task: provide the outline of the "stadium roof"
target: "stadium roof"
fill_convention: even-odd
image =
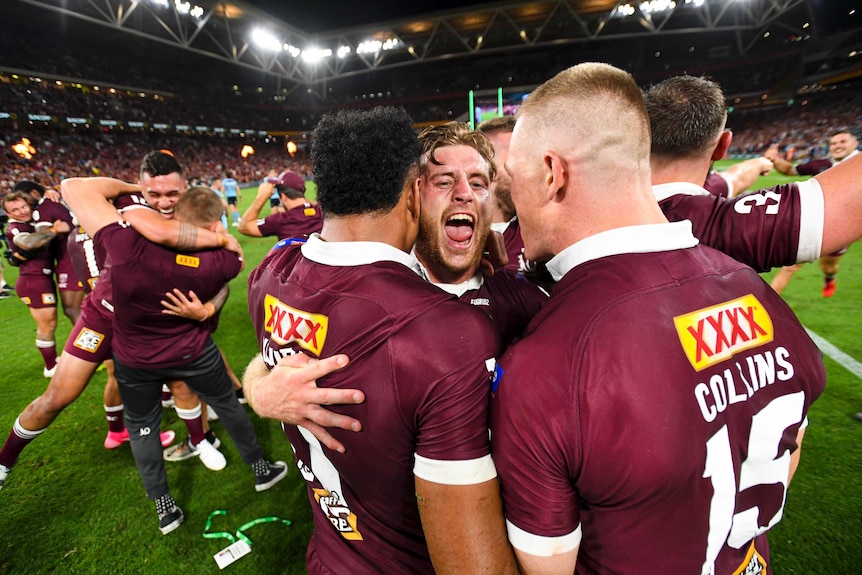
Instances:
[[[21,3],[62,14],[68,20],[75,19],[144,38],[197,54],[274,76],[291,85],[314,88],[327,81],[415,64],[571,44],[716,33],[732,34],[734,54],[743,56],[764,37],[764,31],[771,27],[804,37],[815,29],[809,26],[818,0],[550,0],[527,2],[499,2],[419,15],[405,16],[381,22],[321,32],[306,31],[242,0],[14,0]],[[250,0],[260,6],[277,7],[271,0]],[[337,10],[337,3],[319,2],[321,9]],[[842,0],[830,0],[830,5],[842,4]]]

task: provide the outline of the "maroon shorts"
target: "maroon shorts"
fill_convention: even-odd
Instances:
[[[75,272],[71,259],[66,258],[57,262],[55,273],[59,292],[71,292],[82,291],[83,288]]]
[[[95,302],[92,297],[87,297],[84,301],[81,314],[70,334],[64,347],[64,352],[86,361],[96,363],[100,363],[108,359],[112,359],[112,323],[110,312],[97,309],[100,304]]]
[[[28,307],[36,309],[40,308],[57,307],[57,302],[56,287],[52,276],[44,275],[23,275],[18,278],[15,285],[15,289],[18,296]]]

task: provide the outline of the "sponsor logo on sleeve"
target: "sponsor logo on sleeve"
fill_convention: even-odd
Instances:
[[[310,207],[304,209],[304,215],[310,217],[315,216],[316,214],[316,209],[312,207]]]
[[[674,318],[674,323],[685,354],[695,370],[699,371],[728,359],[741,351],[767,344],[773,340],[773,325],[770,317],[763,306],[754,295],[750,294],[740,298]]]
[[[176,262],[178,265],[193,268],[200,268],[200,260],[198,257],[180,254],[176,254]]]
[[[271,340],[280,345],[294,343],[318,356],[321,354],[328,330],[328,316],[317,314],[293,308],[281,302],[274,296],[267,294],[264,300],[265,324],[265,331],[270,334]]]

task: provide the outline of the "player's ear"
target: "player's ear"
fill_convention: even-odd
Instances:
[[[732,132],[729,130],[724,130],[720,135],[717,144],[713,151],[711,158],[714,161],[722,159],[725,155],[730,146],[732,139]]]
[[[546,197],[547,201],[559,201],[564,193],[569,175],[567,162],[558,154],[552,151],[547,151],[544,156],[543,161],[543,175],[546,191]]]

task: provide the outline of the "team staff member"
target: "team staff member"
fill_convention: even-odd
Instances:
[[[269,178],[259,186],[257,195],[249,208],[245,213],[239,223],[239,232],[254,237],[263,237],[274,236],[280,239],[305,236],[320,231],[324,222],[319,206],[308,201],[305,196],[305,180],[297,173],[287,169],[276,177]],[[278,193],[283,211],[271,214],[265,218],[259,219],[260,210],[274,191]]]
[[[633,573],[648,569],[662,573],[715,573],[768,572],[769,551],[764,532],[780,520],[787,487],[798,460],[808,409],[826,385],[821,355],[792,312],[751,269],[710,248],[699,246],[688,222],[669,223],[655,203],[649,180],[650,128],[642,94],[630,74],[604,64],[581,64],[562,72],[538,88],[520,109],[507,164],[528,258],[544,259],[558,283],[549,302],[500,361],[503,373],[491,409],[492,448],[501,479],[509,536],[524,574]]]
[[[349,571],[353,573],[512,573],[515,567],[504,535],[495,474],[488,450],[487,407],[489,376],[498,344],[485,315],[458,302],[423,279],[410,252],[417,234],[419,217],[418,172],[420,149],[410,118],[401,110],[378,108],[365,111],[344,111],[325,116],[315,129],[312,161],[324,218],[323,231],[303,244],[273,250],[249,278],[249,309],[267,366],[272,368],[280,358],[306,348],[313,353],[352,353],[350,368],[331,375],[326,387],[362,387],[372,401],[344,410],[364,421],[364,432],[338,438],[348,447],[344,453],[327,451],[311,434],[293,426],[284,427],[307,485],[316,527],[308,551],[309,574]],[[448,327],[457,325],[459,337],[452,337]],[[387,445],[386,457],[380,457],[380,445]]]
[[[170,533],[183,522],[184,516],[170,494],[159,440],[150,430],[157,429],[161,418],[161,389],[165,380],[182,380],[203,399],[218,409],[221,421],[237,446],[244,460],[254,471],[257,492],[269,489],[286,475],[287,467],[282,461],[272,465],[265,460],[253,427],[246,413],[237,401],[221,355],[210,337],[212,325],[163,313],[161,286],[166,282],[184,293],[195,292],[206,300],[212,299],[242,268],[242,256],[226,250],[178,252],[153,244],[123,222],[116,222],[116,209],[105,197],[82,188],[75,190],[63,185],[63,194],[84,228],[106,247],[113,273],[122,275],[126,281],[113,284],[113,300],[115,305],[113,350],[119,389],[124,401],[133,454],[149,498],[154,500],[162,534]],[[208,188],[198,187],[184,193],[174,209],[179,220],[214,231],[220,224],[222,205],[217,195]],[[203,438],[196,447],[214,450]]]

